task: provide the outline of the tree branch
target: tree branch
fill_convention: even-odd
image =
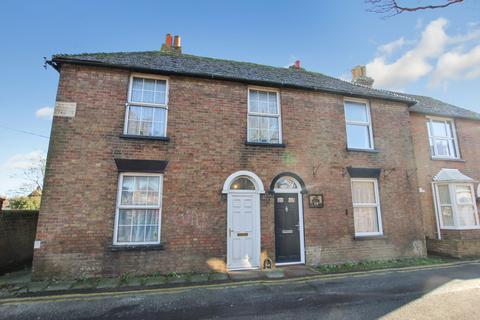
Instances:
[[[437,9],[445,8],[453,4],[457,4],[462,2],[465,0],[446,0],[446,2],[439,4],[435,4],[420,6],[410,6],[412,7],[400,5],[397,0],[365,0],[373,7],[367,11],[378,13],[392,13],[388,16],[393,16],[405,12],[413,12],[422,10]]]

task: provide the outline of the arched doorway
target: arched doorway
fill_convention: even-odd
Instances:
[[[280,265],[301,264],[305,263],[304,234],[303,207],[303,203],[302,192],[306,189],[303,182],[296,174],[279,174],[272,182],[271,188],[275,195],[274,199],[275,225],[275,239],[276,265]]]
[[[246,171],[238,171],[228,177],[224,184],[222,192],[227,194],[227,268],[230,270],[255,269],[260,267],[260,194],[264,192],[263,184],[260,178],[252,172]]]

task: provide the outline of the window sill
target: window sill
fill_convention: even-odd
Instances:
[[[281,143],[270,143],[252,142],[248,142],[248,141],[244,143],[247,146],[251,146],[268,147],[285,148],[286,146],[285,144]]]
[[[354,240],[358,240],[362,241],[363,240],[383,240],[388,238],[384,235],[364,235],[366,236],[355,235],[354,238]]]
[[[444,161],[461,162],[466,162],[465,160],[458,158],[447,158],[435,157],[431,157],[431,160],[438,161]]]
[[[473,230],[479,230],[480,228],[480,226],[467,226],[465,227],[441,227],[441,230],[460,231]]]
[[[356,152],[373,153],[379,153],[379,150],[373,149],[364,149],[348,148],[348,146],[346,150],[349,152]]]
[[[151,140],[155,140],[169,142],[171,138],[167,137],[148,136],[132,135],[121,134],[120,137],[121,138],[128,139],[132,139]]]
[[[162,244],[151,244],[149,245],[112,245],[109,247],[111,251],[115,252],[120,251],[150,251],[161,250],[165,250],[164,245]]]

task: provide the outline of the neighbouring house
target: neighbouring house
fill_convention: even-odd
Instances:
[[[290,69],[189,55],[181,52],[180,38],[168,36],[160,51],[56,55],[49,62],[60,74],[57,98],[48,155],[32,275],[37,278],[118,275],[125,272],[137,273],[200,272],[262,268],[269,259],[277,266],[296,264],[315,265],[359,260],[425,256],[425,230],[436,232],[422,222],[432,215],[422,193],[419,197],[418,187],[427,188],[424,176],[417,167],[428,166],[425,175],[438,173],[431,163],[424,114],[413,112],[420,99],[393,92],[373,89],[363,67],[354,68],[353,83],[301,69],[299,61]],[[415,158],[425,141],[428,159]],[[464,135],[474,138],[466,123]],[[463,174],[475,178],[475,173],[465,170]],[[471,157],[479,151],[469,150]]]
[[[410,123],[415,151],[420,203],[424,221],[427,249],[432,252],[450,255],[456,257],[476,256],[480,255],[480,227],[477,203],[479,193],[476,189],[480,180],[480,114],[428,97],[413,95],[407,95],[419,102],[411,107]]]

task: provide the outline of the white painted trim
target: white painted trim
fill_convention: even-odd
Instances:
[[[463,182],[457,183],[449,182],[445,182],[432,182],[432,187],[434,191],[435,211],[437,217],[438,217],[440,224],[439,228],[442,230],[473,230],[480,229],[480,223],[477,205],[476,206],[476,201],[474,189],[474,186],[472,182]],[[456,187],[461,185],[470,187],[472,199],[472,204],[473,208],[477,224],[470,226],[459,226],[459,219],[457,211],[458,204],[456,198]],[[443,220],[443,216],[441,214],[441,206],[438,188],[439,185],[447,185],[448,187],[450,198],[450,205],[452,209],[453,218],[454,226],[444,226]]]
[[[279,144],[283,143],[282,130],[282,122],[280,96],[280,90],[275,88],[262,87],[256,86],[248,86],[247,93],[247,142],[257,142],[255,141],[251,141],[250,139],[248,127],[248,116],[260,116],[274,118],[275,116],[278,120],[279,130],[278,135],[279,133]],[[278,112],[277,114],[267,114],[255,112],[250,111],[250,90],[269,92],[274,92],[276,93]]]
[[[285,263],[275,263],[276,266],[287,265],[292,264],[305,264],[306,261],[305,256],[305,249],[304,222],[304,218],[303,197],[302,190],[300,182],[292,176],[285,176],[295,181],[295,182],[298,187],[297,189],[279,189],[275,188],[274,191],[275,195],[276,193],[280,194],[285,193],[297,194],[299,221],[299,226],[300,248],[300,261],[291,262]],[[274,205],[274,212],[275,210],[275,203]]]
[[[461,159],[458,140],[456,130],[455,122],[453,118],[449,118],[430,116],[426,116],[427,121],[426,121],[429,143],[430,151],[432,159],[445,160],[457,160]],[[452,138],[445,137],[441,137],[434,136],[431,130],[431,121],[438,121],[449,122],[451,126],[452,134]],[[455,151],[456,156],[452,156],[438,155],[437,147],[433,140],[444,140],[448,141],[452,140],[454,145]],[[431,146],[433,146],[433,150],[434,154],[432,152]]]
[[[434,184],[433,182],[431,183],[433,198],[435,214],[435,216],[437,235],[437,239],[440,240],[442,239],[441,232],[440,223],[440,219],[438,207],[437,203],[438,199],[436,192],[436,189]]]
[[[148,107],[161,108],[165,110],[165,122],[163,135],[160,137],[167,137],[168,120],[168,116],[169,110],[168,111],[169,95],[169,78],[164,76],[136,73],[132,73],[129,78],[128,96],[125,110],[125,116],[123,132],[124,134],[128,134],[128,118],[130,106]],[[133,83],[133,78],[137,78],[157,80],[165,80],[165,104],[156,104],[140,102],[135,102],[131,100],[132,91]],[[152,135],[145,135],[147,137]],[[138,135],[143,137],[144,135]],[[151,137],[157,137],[156,135]]]
[[[379,191],[378,184],[378,180],[375,178],[351,178],[352,204],[353,208],[358,207],[375,207],[377,212],[377,217],[379,232],[355,232],[355,237],[379,236],[383,235],[383,227],[381,209]],[[368,182],[373,182],[376,201],[375,206],[371,204],[353,204],[353,181]]]
[[[368,127],[370,143],[370,148],[359,148],[362,150],[374,150],[374,145],[373,128],[371,115],[370,104],[369,100],[356,98],[344,97],[343,102],[344,108],[345,130],[347,141],[347,148],[355,148],[348,145],[348,138],[347,125],[351,124],[354,125],[362,125]],[[367,119],[368,121],[365,122],[361,121],[353,121],[347,120],[347,114],[346,110],[345,103],[350,101],[356,103],[362,103],[366,105]]]
[[[146,173],[126,172],[120,174],[118,178],[117,189],[117,195],[115,215],[114,228],[113,245],[139,245],[160,244],[161,240],[161,233],[162,213],[163,191],[163,174],[153,173]],[[158,241],[152,242],[117,242],[118,229],[119,211],[122,208],[128,209],[131,208],[154,209],[159,209],[158,226]],[[123,176],[159,176],[159,189],[158,206],[139,206],[121,205],[121,199]]]
[[[225,181],[223,186],[222,193],[227,194],[231,192],[253,192],[250,190],[232,190],[231,191],[230,186],[235,179],[241,176],[245,176],[249,178],[254,184],[256,188],[255,193],[263,194],[265,192],[263,184],[260,178],[254,173],[249,171],[243,170],[234,173],[229,176]]]
[[[262,263],[261,258],[261,217],[260,198],[260,194],[257,192],[238,192],[237,190],[233,190],[227,194],[227,228],[226,232],[227,252],[227,257],[226,255],[227,262],[227,271],[242,270],[246,270],[259,269]],[[229,258],[232,248],[232,244],[229,229],[231,228],[232,220],[231,208],[232,198],[236,195],[241,195],[250,195],[254,201],[257,211],[257,216],[255,220],[255,235],[256,251],[258,266],[246,267],[248,268],[237,267],[231,268],[230,265],[231,263]]]

